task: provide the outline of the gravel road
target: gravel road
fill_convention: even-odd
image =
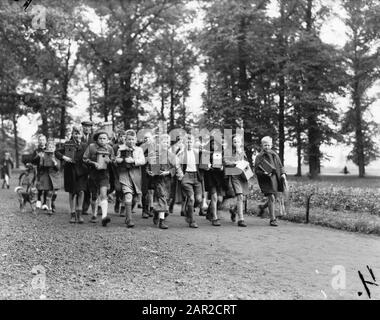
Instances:
[[[314,226],[281,221],[278,228],[269,227],[268,220],[250,216],[246,218],[248,228],[239,228],[230,221],[227,211],[222,214],[221,227],[214,227],[203,217],[197,217],[198,229],[188,228],[177,206],[174,214],[168,218],[169,230],[161,230],[154,226],[151,219],[141,220],[141,208],[135,215],[135,229],[126,229],[123,218],[110,214],[112,220],[107,228],[89,223],[89,216],[85,217],[86,222],[82,225],[70,225],[68,213],[68,195],[59,191],[57,203],[57,213],[50,217],[43,212],[34,217],[29,210],[24,214],[19,212],[13,185],[10,190],[0,190],[0,299],[315,299],[369,299],[358,274],[359,270],[367,281],[372,281],[367,266],[371,268],[380,285],[380,237],[364,235]],[[372,300],[380,298],[380,287],[369,285]]]

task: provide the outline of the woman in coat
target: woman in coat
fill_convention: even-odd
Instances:
[[[74,126],[72,130],[71,139],[65,142],[62,149],[56,151],[55,155],[60,160],[64,161],[64,190],[69,193],[69,199],[71,216],[70,223],[83,223],[84,221],[82,217],[82,210],[84,197],[84,193],[87,189],[88,171],[87,165],[83,161],[83,155],[86,149],[87,144],[81,141],[82,132],[80,127]]]

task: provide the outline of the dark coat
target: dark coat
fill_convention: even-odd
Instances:
[[[274,151],[266,152],[262,152],[255,158],[255,171],[261,191],[265,194],[272,194],[283,191],[282,183],[280,179],[282,174],[285,174],[285,170],[278,155]],[[261,164],[264,158],[269,163],[274,167],[271,176],[266,175],[261,168]]]
[[[83,135],[82,134],[81,141],[81,142],[85,144],[87,146],[91,144],[92,143],[94,143],[93,137],[94,136],[90,133],[88,137],[86,137]]]
[[[81,191],[85,191],[87,188],[88,173],[88,169],[87,165],[83,161],[83,155],[86,149],[86,144],[82,142],[76,143],[73,138],[64,143],[63,147],[55,152],[56,158],[62,161],[65,154],[65,147],[70,144],[71,145],[75,145],[75,152],[74,163],[64,162],[64,188],[66,192],[75,193]]]
[[[37,157],[40,162],[39,168],[37,174],[37,189],[40,190],[50,191],[57,190],[60,188],[61,182],[59,170],[58,165],[57,166],[53,165],[47,165],[45,164],[45,160],[40,158],[38,155]]]

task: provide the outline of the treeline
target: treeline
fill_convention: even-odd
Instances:
[[[350,157],[359,167],[359,176],[364,176],[366,166],[380,154],[374,139],[379,127],[368,115],[368,110],[373,102],[366,94],[379,78],[380,5],[378,1],[341,0],[340,4],[348,34],[348,41],[343,49],[324,43],[320,37],[321,25],[335,13],[323,1],[311,0],[228,0],[193,1],[185,0],[104,1],[96,0],[67,1],[49,0],[33,1],[25,14],[22,4],[11,0],[0,3],[0,106],[2,130],[14,135],[15,149],[19,149],[17,135],[17,120],[21,115],[33,113],[40,116],[40,131],[49,136],[64,138],[71,120],[69,110],[73,105],[72,96],[86,89],[89,97],[89,118],[98,117],[124,127],[138,129],[166,119],[169,129],[177,127],[189,128],[194,123],[187,111],[193,69],[197,66],[207,75],[203,100],[204,114],[195,125],[211,128],[244,126],[247,153],[258,147],[259,138],[268,134],[276,138],[280,156],[284,161],[284,147],[287,141],[297,148],[299,176],[302,162],[308,162],[310,176],[314,178],[318,175],[324,154],[320,151],[322,144],[344,141],[352,147]],[[350,96],[351,103],[346,114],[341,115],[334,102],[336,96]],[[30,22],[38,13],[47,26],[37,31]],[[201,25],[194,26],[194,21],[199,21],[203,17]],[[148,111],[146,105],[154,105],[153,111]],[[45,11],[32,10],[40,5]]]

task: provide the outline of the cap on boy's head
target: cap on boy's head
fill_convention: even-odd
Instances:
[[[107,132],[108,131],[102,130],[100,130],[96,132],[93,137],[95,142],[96,141],[97,141],[99,137],[101,134],[105,134],[107,137],[108,139],[109,137],[109,136]]]
[[[85,126],[93,126],[93,122],[89,121],[84,121],[80,123],[82,124],[80,125]]]
[[[266,136],[262,138],[261,141],[262,145],[264,143],[266,143],[272,144],[272,138],[268,136]]]
[[[136,132],[134,130],[130,129],[126,131],[126,136],[131,136],[136,137]]]

